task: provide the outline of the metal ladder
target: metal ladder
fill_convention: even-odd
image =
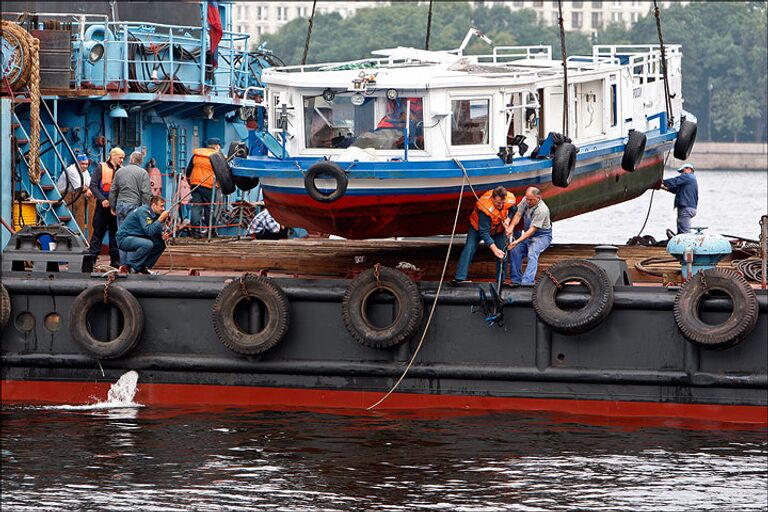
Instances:
[[[14,108],[12,115],[12,127],[19,164],[24,164],[18,166],[21,187],[36,204],[37,213],[45,225],[61,224],[85,238],[80,227],[75,220],[71,211],[62,199],[61,195],[56,186],[54,178],[42,159],[39,159],[40,173],[40,181],[36,184],[32,183],[27,172],[29,168],[28,151],[29,135]],[[52,149],[63,170],[68,167],[56,144],[41,118],[40,123],[41,131],[47,139],[41,142],[41,155]],[[41,101],[51,118],[56,131],[61,139],[71,151],[58,124],[44,101]],[[44,144],[50,144],[43,153],[42,149]],[[73,163],[75,159],[73,152],[72,157]]]

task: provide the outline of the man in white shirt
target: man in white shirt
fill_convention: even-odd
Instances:
[[[76,162],[68,167],[62,172],[57,181],[57,188],[63,197],[66,204],[73,213],[77,223],[84,232],[88,229],[88,233],[90,233],[93,213],[94,200],[88,201],[92,196],[90,189],[90,185],[91,177],[88,169],[90,162],[86,155],[82,154],[76,156]],[[86,210],[88,211],[87,226],[86,225]]]

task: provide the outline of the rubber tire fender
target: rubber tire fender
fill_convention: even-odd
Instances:
[[[684,337],[693,343],[713,349],[722,349],[738,344],[754,330],[758,319],[758,303],[755,291],[740,274],[731,270],[716,267],[701,271],[686,282],[675,297],[673,309],[675,320]],[[700,316],[699,307],[706,294],[704,280],[708,289],[724,292],[733,301],[733,310],[728,319],[719,325],[712,325],[703,321]]]
[[[304,185],[307,192],[310,197],[318,202],[329,203],[337,201],[345,194],[348,184],[348,179],[345,172],[335,162],[327,161],[322,161],[314,164],[309,168],[304,177]],[[336,184],[335,190],[327,194],[320,191],[315,183],[315,179],[320,176],[328,176],[335,180]]]
[[[10,318],[11,310],[11,301],[10,296],[5,286],[0,283],[0,330],[4,328],[7,324]]]
[[[232,177],[234,183],[237,188],[243,191],[248,191],[258,186],[260,182],[258,178],[253,178],[242,176],[238,176],[236,175]]]
[[[278,344],[285,336],[288,330],[290,322],[290,304],[286,294],[273,280],[267,277],[246,275],[227,284],[216,297],[212,308],[213,324],[214,330],[221,343],[234,352],[245,355],[253,355],[263,353]],[[254,333],[249,333],[241,329],[235,320],[235,309],[241,301],[256,298],[263,303],[266,309],[267,322],[261,331]]]
[[[229,164],[223,154],[217,151],[211,154],[209,158],[217,180],[220,186],[221,192],[226,195],[233,193],[235,190],[235,186],[232,172]]]
[[[634,172],[637,168],[642,160],[646,148],[647,138],[645,133],[634,130],[630,130],[627,143],[625,147],[622,159],[621,167],[628,172]]]
[[[549,273],[560,283],[565,283],[569,281],[578,281],[588,288],[590,297],[586,305],[582,308],[575,310],[563,310],[556,304],[556,296],[558,289],[550,277],[544,273],[540,274],[536,281],[532,298],[534,309],[541,320],[558,332],[565,334],[578,334],[586,332],[596,327],[610,314],[614,299],[614,293],[613,286],[604,270],[591,262],[580,259],[559,261],[549,267]]]
[[[553,159],[552,170],[552,181],[553,185],[563,188],[568,187],[571,181],[576,165],[576,158],[577,150],[576,146],[571,143],[566,142],[559,145],[555,151]]]
[[[372,348],[386,348],[398,345],[413,335],[421,323],[424,311],[421,294],[415,282],[401,271],[387,267],[379,267],[379,277],[377,282],[375,269],[368,269],[357,276],[347,287],[342,302],[342,316],[346,329],[359,343]],[[395,317],[391,324],[383,327],[376,326],[367,318],[366,309],[369,299],[379,290],[387,291],[395,297],[396,309]]]
[[[681,160],[687,160],[691,153],[695,143],[697,134],[697,123],[684,119],[683,119],[680,126],[675,143],[673,154],[676,159]]]
[[[134,349],[140,340],[144,326],[144,315],[141,306],[136,298],[124,288],[113,284],[109,286],[108,295],[109,304],[118,308],[123,316],[123,329],[117,337],[107,342],[101,341],[93,336],[88,327],[88,314],[93,307],[104,300],[104,285],[91,286],[79,294],[73,302],[70,310],[69,321],[70,335],[88,354],[98,359],[114,359],[125,355]]]

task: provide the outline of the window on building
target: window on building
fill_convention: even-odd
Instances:
[[[612,3],[613,7],[621,7],[621,1],[613,1]]]
[[[307,7],[297,7],[297,17],[307,17],[309,16],[309,12]]]
[[[632,13],[631,18],[633,23],[636,23],[639,19],[639,13]]]
[[[277,20],[280,21],[286,21],[287,19],[287,7],[283,6],[278,6],[277,9]]]
[[[615,22],[622,22],[623,20],[623,18],[622,13],[621,13],[616,12],[612,13],[612,21]]]
[[[513,1],[512,3],[513,7],[515,7],[519,8],[524,6],[524,2],[522,1]]]
[[[534,1],[533,3],[533,7],[543,7],[544,3],[543,1]]]
[[[263,34],[264,30],[265,29],[261,26],[258,26],[256,29],[256,33],[259,37],[260,36]]]
[[[268,7],[266,6],[257,6],[256,9],[256,19],[259,20],[264,20],[267,18],[268,14]]]
[[[583,1],[572,1],[571,4],[573,9],[579,9],[583,7]]]
[[[551,16],[551,23],[553,26],[557,26],[559,23],[559,15],[558,11],[552,11]]]
[[[571,25],[573,29],[581,29],[583,25],[583,13],[579,12],[572,12]]]
[[[451,100],[452,121],[451,144],[456,146],[463,145],[476,145],[489,143],[489,99],[468,99],[466,100]]]
[[[602,14],[601,12],[592,12],[591,17],[591,28],[594,29],[598,29],[602,28],[603,21]]]
[[[599,9],[603,7],[603,2],[599,0],[597,1],[592,1],[591,4],[592,4],[592,8],[597,9]]]

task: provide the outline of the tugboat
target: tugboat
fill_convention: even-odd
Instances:
[[[569,56],[565,62],[553,60],[550,46],[494,47],[489,55],[465,56],[464,50],[475,30],[471,29],[460,48],[450,51],[429,51],[402,47],[373,51],[374,57],[358,61],[269,68],[261,76],[269,91],[260,106],[269,112],[269,144],[259,143],[247,158],[235,158],[233,173],[238,176],[260,180],[267,208],[281,223],[355,239],[379,237],[440,235],[451,233],[457,202],[462,197],[461,216],[468,217],[477,196],[501,184],[519,196],[531,184],[541,189],[555,221],[637,197],[661,181],[666,152],[673,149],[676,159],[687,159],[697,136],[695,118],[683,110],[680,46],[666,46],[666,77],[660,46],[594,46],[592,56]]]

